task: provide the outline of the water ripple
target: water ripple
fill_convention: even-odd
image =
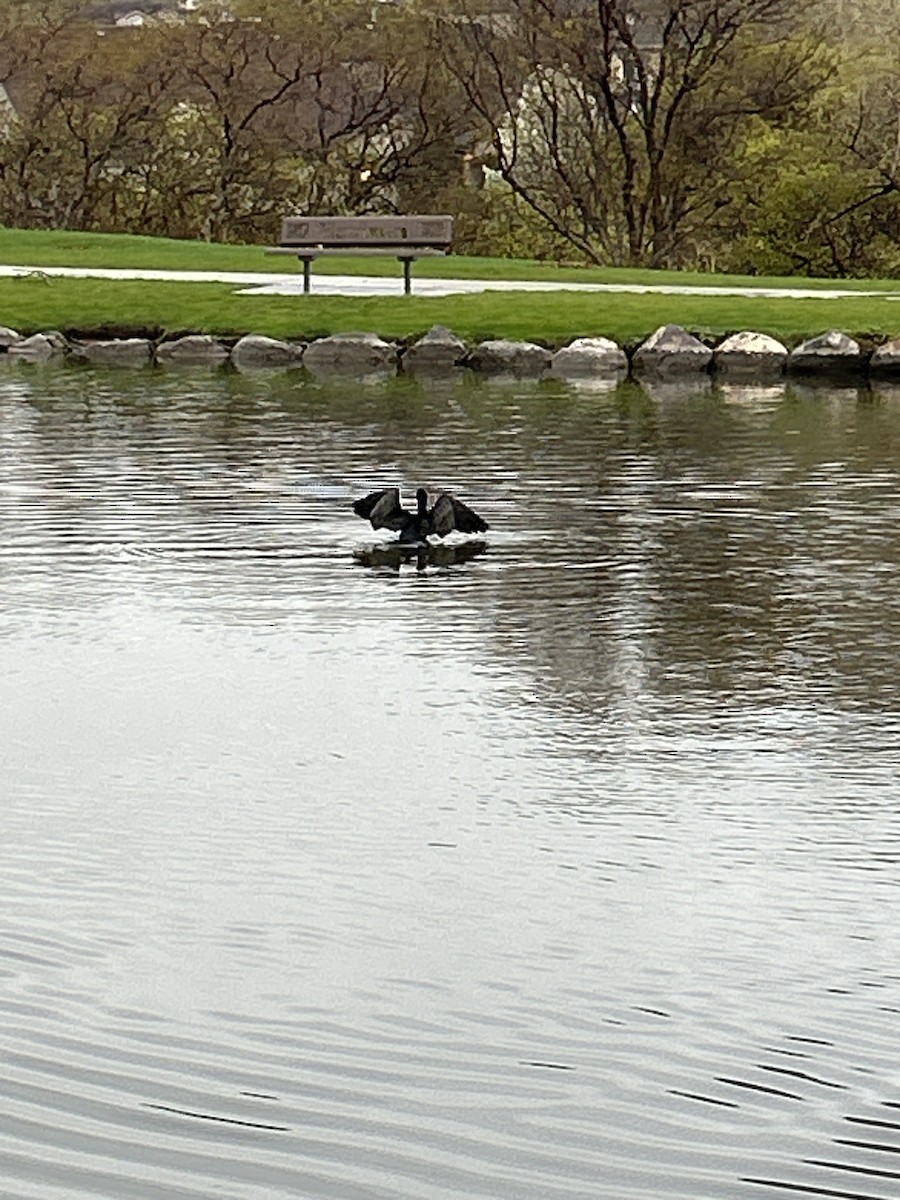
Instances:
[[[627,384],[606,391],[468,379],[433,388],[403,377],[366,388],[285,376],[8,370],[0,372],[0,737],[4,790],[0,885],[0,1190],[12,1200],[483,1197],[547,1200],[739,1199],[758,1195],[893,1196],[900,1171],[900,1097],[891,1068],[900,991],[894,931],[900,916],[896,685],[898,405],[845,391],[682,389],[676,397]],[[455,489],[491,522],[487,553],[464,563],[362,568],[352,553],[374,540],[349,507],[354,496],[393,483]]]

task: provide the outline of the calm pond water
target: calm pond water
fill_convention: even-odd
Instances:
[[[364,386],[278,375],[7,369],[0,373],[0,1185],[3,1200],[174,1200],[695,1199],[793,1196],[896,1197],[900,1175],[900,696],[896,642],[900,625],[900,394],[850,390],[577,388],[469,380],[429,386],[404,378]],[[458,566],[372,570],[352,557],[375,536],[348,508],[352,497],[391,484],[451,487],[492,524],[486,553]]]

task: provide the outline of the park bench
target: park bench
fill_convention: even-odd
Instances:
[[[318,256],[344,254],[396,256],[404,265],[404,294],[411,294],[411,265],[417,258],[447,254],[452,241],[453,217],[444,215],[420,215],[415,216],[289,217],[283,220],[279,246],[269,249],[267,253],[296,255],[303,264],[304,293],[309,293],[311,264]]]

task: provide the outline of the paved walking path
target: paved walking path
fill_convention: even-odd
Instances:
[[[552,292],[561,290],[587,292],[703,296],[736,296],[790,299],[836,299],[874,297],[900,300],[900,292],[832,288],[818,289],[797,287],[781,288],[663,284],[589,283],[548,281],[462,280],[413,277],[413,295],[428,297],[496,291]],[[235,285],[242,295],[302,295],[303,281],[301,275],[257,272],[174,271],[164,270],[0,265],[0,276],[42,275],[108,279],[189,282],[221,282]],[[379,296],[402,295],[403,284],[402,275],[378,277],[313,274],[312,289],[314,295]]]

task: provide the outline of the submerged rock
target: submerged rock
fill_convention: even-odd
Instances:
[[[403,353],[401,361],[404,371],[427,373],[431,372],[450,371],[462,367],[467,354],[466,344],[446,327],[439,325],[435,325]]]
[[[669,324],[659,328],[637,348],[632,359],[634,371],[668,376],[679,374],[705,372],[709,367],[713,357],[711,349],[679,325]]]
[[[54,330],[46,333],[39,333],[22,339],[8,347],[7,353],[10,357],[14,357],[33,362],[45,362],[55,357],[60,357],[68,351],[69,347],[67,342],[63,335]]]
[[[871,358],[869,366],[871,374],[882,375],[900,374],[900,338],[894,338],[876,348]]]
[[[782,374],[788,357],[788,350],[782,343],[767,335],[749,331],[732,334],[716,347],[713,356],[713,364],[716,372],[736,378],[751,379],[771,378]]]
[[[268,368],[279,368],[299,364],[303,354],[303,346],[262,335],[246,335],[239,340],[231,350],[231,360],[233,365],[239,369]]]
[[[396,346],[383,340],[373,333],[351,333],[337,334],[317,339],[309,344],[303,354],[303,365],[314,372],[342,373],[356,376],[389,370],[396,367],[398,359]]]
[[[788,360],[788,371],[800,373],[817,373],[830,374],[853,373],[861,371],[866,360],[858,343],[847,335],[839,331],[833,330],[803,342],[790,353]]]
[[[533,343],[503,339],[483,341],[472,350],[465,361],[465,365],[477,371],[488,373],[503,373],[518,376],[535,376],[541,374],[550,364],[552,357],[551,353],[543,347]]]
[[[612,340],[602,337],[583,337],[575,340],[555,353],[551,358],[550,370],[553,375],[569,378],[582,378],[588,376],[606,376],[627,373],[628,362],[624,351]]]
[[[188,335],[182,338],[161,342],[156,349],[156,360],[162,364],[185,365],[221,365],[229,358],[228,347],[218,340],[208,335]]]
[[[92,364],[138,367],[148,365],[152,356],[152,346],[150,340],[138,338],[101,340],[80,343],[72,349],[72,357]]]

